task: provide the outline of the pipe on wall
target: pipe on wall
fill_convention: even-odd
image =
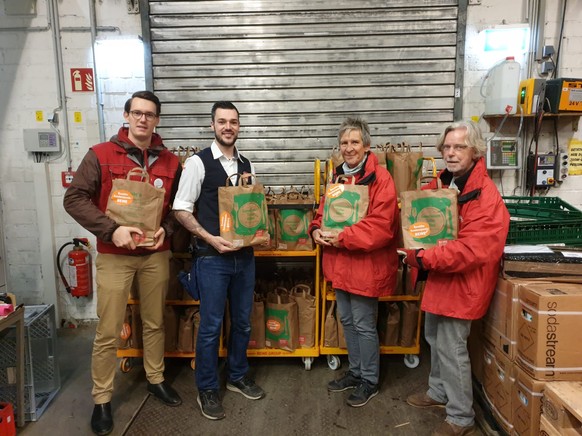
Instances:
[[[57,0],[47,0],[47,4],[49,12],[49,25],[52,29],[53,42],[53,46],[57,79],[58,95],[58,100],[59,106],[53,112],[61,111],[63,127],[60,133],[63,139],[63,143],[67,161],[67,169],[72,170],[72,161],[70,145],[69,130],[69,121],[65,89],[64,74],[61,39],[61,35],[58,10],[58,5]]]
[[[100,142],[105,142],[106,139],[105,134],[103,107],[103,101],[99,83],[99,76],[97,72],[97,65],[95,51],[97,33],[96,4],[96,0],[89,0],[91,38],[92,57],[95,74],[95,86],[96,100],[98,119],[100,139]]]

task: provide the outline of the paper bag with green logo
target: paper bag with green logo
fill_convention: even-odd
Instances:
[[[245,177],[240,174],[232,174],[226,181],[226,186],[218,188],[220,231],[220,236],[233,243],[237,247],[245,247],[269,243],[267,207],[263,185],[259,183],[249,184],[250,174]],[[237,186],[232,186],[230,180],[234,175],[238,176],[238,182]]]
[[[145,169],[136,167],[129,171],[125,179],[113,179],[112,188],[109,196],[105,213],[118,224],[124,226],[139,227],[144,235],[137,241],[137,246],[154,246],[155,242],[153,237],[160,227],[163,209],[165,189],[155,187],[149,183],[149,175]],[[131,179],[139,176],[139,181]]]
[[[404,247],[413,249],[420,248],[429,248],[439,244],[443,240],[456,239],[458,230],[457,191],[452,189],[443,189],[439,179],[439,189],[409,191],[401,192],[401,222]]]
[[[266,320],[265,343],[268,348],[277,348],[289,351],[294,351],[299,345],[299,328],[297,304],[294,298],[283,288],[278,288],[273,292],[267,293],[265,318]]]
[[[313,218],[314,197],[303,190],[299,191],[292,187],[291,190],[278,200],[276,212],[277,232],[277,249],[285,251],[310,251],[314,249],[312,240],[308,232],[308,228],[309,224]]]
[[[322,225],[321,229],[324,235],[337,234],[341,232],[344,227],[353,225],[358,222],[366,216],[369,202],[368,186],[354,184],[355,179],[351,177],[351,183],[339,183],[343,180],[347,180],[349,178],[340,174],[335,183],[328,185],[326,190],[323,214]]]

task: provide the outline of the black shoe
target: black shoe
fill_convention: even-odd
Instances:
[[[107,435],[111,433],[113,429],[113,422],[111,410],[111,402],[100,404],[96,404],[94,408],[91,420],[91,428],[94,433],[98,435]]]
[[[181,398],[175,390],[164,381],[158,384],[152,384],[148,382],[147,390],[159,400],[165,404],[169,406],[174,407],[179,406],[182,402]]]
[[[218,391],[212,390],[207,390],[205,391],[199,391],[199,394],[197,398],[197,402],[200,407],[202,415],[207,418],[213,420],[217,420],[225,418],[225,413],[219,396]]]
[[[231,391],[240,393],[249,399],[256,400],[263,398],[265,396],[265,392],[252,380],[246,376],[237,381],[227,381],[226,388]]]
[[[356,388],[361,382],[361,378],[355,376],[348,370],[341,378],[332,381],[328,383],[328,390],[331,392],[341,392],[349,389]]]
[[[370,399],[377,395],[379,391],[378,386],[370,383],[363,379],[360,384],[356,388],[352,394],[346,399],[347,404],[353,407],[360,407],[366,405]]]

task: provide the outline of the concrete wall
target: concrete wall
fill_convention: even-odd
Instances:
[[[95,318],[96,297],[75,299],[66,293],[55,272],[55,255],[60,246],[76,237],[94,238],[73,221],[61,208],[64,189],[61,185],[61,172],[68,169],[70,156],[64,155],[48,163],[35,163],[31,155],[23,150],[23,128],[49,128],[48,120],[60,105],[52,29],[55,27],[49,18],[49,0],[0,0],[0,165],[0,189],[9,290],[17,295],[18,301],[30,304],[57,303],[60,320],[74,321]],[[89,28],[91,0],[53,1],[58,4],[70,143],[72,168],[76,168],[89,147],[100,141],[96,93],[72,93],[69,69],[94,67]],[[141,32],[139,15],[128,13],[126,0],[95,1],[99,45],[112,40],[121,40],[130,45],[119,60],[106,68],[99,61],[100,89],[103,99],[105,134],[106,139],[122,124],[123,103],[133,91],[144,88],[143,69],[139,59],[131,58],[139,52],[131,44]],[[527,23],[527,0],[482,0],[470,2],[468,14],[465,61],[464,117],[479,117],[483,110],[483,100],[478,93],[486,71],[505,54],[484,55],[482,51],[483,30],[495,26]],[[582,29],[578,24],[582,19],[582,11],[574,0],[568,4],[558,77],[582,77]],[[544,21],[544,43],[558,47],[559,23],[562,1],[551,0]],[[558,196],[582,208],[582,176],[570,176],[560,187],[550,191],[549,195]],[[492,176],[506,196],[519,191],[520,177],[517,171],[493,171]],[[571,122],[560,122],[560,145],[565,147],[568,139],[575,135],[580,139],[580,131],[575,132]],[[552,136],[548,130],[542,137],[540,150],[551,150]],[[63,130],[63,114],[59,110],[59,128]],[[480,120],[483,130],[490,129],[485,120]]]

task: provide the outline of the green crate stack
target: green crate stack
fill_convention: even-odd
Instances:
[[[555,244],[562,243],[575,246],[582,245],[582,212],[558,197],[529,197],[508,196],[502,197],[511,216],[510,227],[506,244]]]

